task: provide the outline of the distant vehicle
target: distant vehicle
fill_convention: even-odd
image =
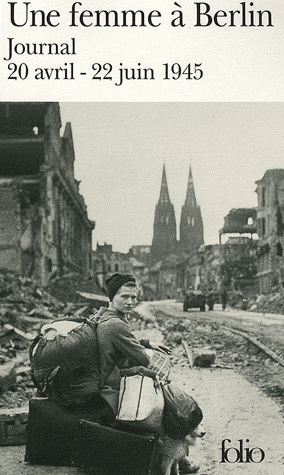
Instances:
[[[198,291],[188,291],[185,296],[184,298],[183,307],[183,311],[187,311],[190,308],[199,308],[201,312],[202,311],[205,311],[206,297],[202,292]]]

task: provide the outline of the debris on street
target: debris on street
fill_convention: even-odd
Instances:
[[[216,358],[208,367],[212,369],[223,369],[236,371],[258,386],[262,391],[276,400],[284,410],[284,367],[259,347],[263,345],[282,360],[284,353],[284,325],[277,325],[277,331],[271,326],[258,327],[257,341],[261,344],[257,346],[242,335],[232,331],[235,316],[224,313],[220,314],[223,318],[217,319],[211,314],[197,312],[189,312],[185,318],[184,313],[179,311],[179,303],[165,306],[156,302],[145,303],[142,313],[146,314],[146,308],[150,307],[151,313],[156,316],[156,321],[164,337],[165,344],[173,349],[172,356],[172,364],[181,363],[182,357],[186,359],[186,366],[193,366],[193,360],[189,364],[188,350],[193,358],[193,352],[197,353],[206,351],[215,353]],[[255,324],[251,323],[252,333],[256,337]],[[180,333],[182,338],[176,341],[176,332]],[[230,328],[226,328],[227,324],[231,318]],[[225,326],[223,320],[227,322]],[[199,367],[200,371],[204,369]],[[187,346],[186,352],[185,342]]]
[[[231,292],[229,299],[229,304],[232,308],[241,309],[246,309],[253,312],[284,314],[284,290],[282,289],[280,290],[276,290],[272,293],[256,295],[252,296],[246,300],[246,308],[243,308],[244,304],[244,299],[243,295],[239,292]]]
[[[215,351],[203,349],[198,349],[200,350],[195,350],[193,353],[193,364],[194,366],[205,367],[209,367],[213,364],[214,364],[216,358],[216,354]]]

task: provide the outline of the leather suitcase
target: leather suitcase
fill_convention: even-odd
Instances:
[[[100,425],[96,423],[84,420],[81,420],[78,442],[79,462],[78,464],[82,467],[88,469],[88,473],[96,475],[149,475],[152,471],[154,452],[156,447],[157,439],[154,435],[138,435],[131,432],[127,432]]]
[[[80,419],[85,418],[96,422],[96,417],[93,406],[63,407],[46,398],[38,398],[36,397],[30,400],[29,407],[29,413],[27,425],[27,440],[25,457],[25,461],[35,464],[65,465],[66,466],[76,465],[77,449],[77,444],[80,426]]]

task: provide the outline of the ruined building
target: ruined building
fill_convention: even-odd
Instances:
[[[254,234],[257,234],[257,213],[255,208],[241,208],[235,209],[234,207],[224,219],[224,224],[223,228],[219,232],[219,241],[222,245],[222,237],[224,236],[227,238],[232,235],[248,235],[252,238]]]
[[[104,288],[106,279],[112,274],[116,272],[119,272],[128,274],[132,271],[130,258],[127,254],[119,252],[113,251],[112,245],[105,243],[101,245],[97,243],[97,247],[95,251],[93,251],[93,266],[94,272],[100,284],[101,288]]]
[[[93,264],[94,274],[97,278],[100,287],[106,291],[106,279],[112,274],[116,272],[122,273],[131,274],[135,277],[138,290],[138,298],[140,299],[145,296],[144,288],[143,288],[145,280],[148,281],[146,267],[145,263],[139,261],[133,256],[131,252],[124,253],[113,251],[112,245],[105,243],[101,245],[97,242],[97,248],[93,252]]]
[[[259,241],[258,254],[258,271],[257,275],[260,293],[270,292],[274,288],[280,289],[284,287],[284,256],[283,252],[284,246],[284,169],[268,169],[261,180],[256,181],[257,187],[256,191],[258,198],[257,221]]]
[[[257,235],[257,212],[255,208],[239,208],[230,210],[229,214],[224,219],[224,227],[219,231],[220,251],[220,276],[221,286],[231,290],[238,290],[247,295],[256,291],[256,280],[257,248],[258,244]]]
[[[180,249],[185,252],[190,253],[194,250],[198,249],[204,242],[203,222],[200,208],[197,203],[193,181],[191,168],[190,168],[185,202],[183,206],[181,211],[180,230]]]
[[[174,208],[170,200],[165,170],[165,166],[163,166],[162,180],[159,200],[156,206],[154,222],[154,232],[152,244],[152,256],[153,260],[164,259],[172,253],[177,254],[183,253],[190,254],[196,250],[204,243],[203,230],[203,224],[200,207],[197,204],[193,181],[191,168],[190,168],[185,201],[181,211],[180,230],[180,241],[177,241],[176,232],[176,222]]]
[[[45,286],[51,276],[74,272],[87,276],[92,274],[92,231],[95,225],[88,218],[85,202],[79,191],[79,183],[74,177],[74,151],[71,124],[67,122],[63,137],[60,136],[61,121],[59,103],[29,102],[0,103],[0,242],[0,268],[35,278]]]
[[[152,256],[154,260],[158,260],[162,259],[171,253],[176,251],[177,244],[176,235],[176,222],[174,208],[170,200],[165,168],[165,164],[163,167],[161,187],[159,199],[155,209],[154,226],[154,231],[152,245]]]

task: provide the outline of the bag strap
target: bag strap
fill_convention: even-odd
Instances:
[[[95,343],[96,363],[96,368],[98,376],[99,384],[99,388],[100,390],[102,385],[101,376],[101,372],[100,357],[98,347],[98,337],[97,328],[100,322],[98,318],[97,318],[95,313],[88,318],[86,323],[90,325],[92,328],[94,332],[95,338]]]
[[[123,380],[123,388],[120,399],[120,403],[118,409],[118,416],[120,412],[123,399],[126,388],[126,377],[124,377]]]
[[[136,412],[135,419],[137,419],[139,410],[140,409],[140,405],[142,394],[143,383],[144,379],[144,375],[141,376],[140,389],[138,399],[137,409]]]

